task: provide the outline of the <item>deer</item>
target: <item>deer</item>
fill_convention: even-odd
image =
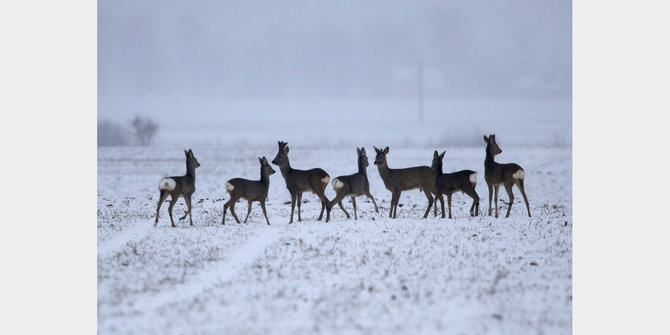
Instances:
[[[386,156],[390,150],[388,146],[382,150],[375,147],[376,155],[374,163],[378,168],[379,173],[387,190],[392,191],[391,207],[389,217],[395,219],[397,215],[398,202],[402,191],[415,189],[417,188],[425,193],[428,201],[428,207],[423,217],[426,218],[433,204],[434,200],[432,194],[436,194],[435,185],[435,174],[431,168],[427,166],[422,166],[399,169],[390,169],[387,163]]]
[[[492,216],[492,210],[491,205],[493,190],[495,190],[495,217],[498,218],[498,193],[500,185],[504,186],[509,198],[509,205],[505,218],[509,217],[514,198],[512,187],[516,184],[524,199],[528,212],[528,216],[531,217],[531,214],[527,197],[524,188],[525,171],[522,167],[514,163],[501,164],[494,161],[494,157],[502,152],[495,140],[495,134],[491,134],[488,138],[485,134],[483,137],[486,144],[486,155],[484,163],[485,171],[485,179],[488,186],[489,196],[489,206],[488,215]]]
[[[278,153],[271,163],[278,166],[282,175],[285,180],[287,189],[291,195],[291,215],[289,224],[293,224],[293,219],[296,202],[298,207],[298,221],[301,221],[301,205],[303,192],[312,192],[318,196],[322,205],[320,214],[317,220],[322,220],[324,210],[329,202],[325,194],[325,189],[330,180],[330,176],[321,168],[317,168],[306,170],[293,169],[290,164],[288,155],[289,149],[287,142],[278,141]]]
[[[183,176],[175,176],[162,178],[159,182],[159,188],[160,194],[156,212],[156,218],[154,224],[156,226],[159,220],[159,212],[162,204],[166,199],[168,195],[171,195],[171,199],[168,211],[172,227],[176,227],[176,226],[173,220],[172,210],[181,195],[184,199],[187,206],[187,211],[179,220],[184,220],[188,214],[189,217],[190,225],[193,226],[191,211],[191,197],[195,190],[195,169],[201,165],[194,156],[192,151],[190,148],[187,152],[185,149],[186,163],[186,174]]]
[[[244,223],[247,223],[251,210],[253,201],[259,201],[268,226],[270,223],[266,214],[265,202],[267,198],[270,181],[270,176],[276,172],[268,163],[266,157],[258,158],[261,166],[260,171],[260,180],[251,180],[240,178],[235,178],[228,180],[225,184],[225,189],[229,194],[231,198],[224,204],[223,209],[222,225],[225,225],[225,220],[227,209],[230,208],[231,214],[239,225],[240,222],[235,212],[235,203],[241,198],[247,200],[248,204],[248,210]]]
[[[445,217],[443,193],[447,195],[448,208],[449,212],[449,219],[452,219],[451,202],[452,194],[460,191],[470,196],[473,200],[470,210],[471,216],[477,216],[479,212],[479,197],[475,190],[477,179],[477,172],[470,170],[463,170],[451,173],[443,174],[443,161],[446,151],[443,151],[440,155],[436,150],[434,152],[431,168],[434,172],[436,177],[435,182],[435,186],[439,200],[441,204],[442,218]]]
[[[375,212],[379,213],[378,207],[373,196],[370,194],[369,187],[369,183],[367,175],[367,167],[369,163],[365,148],[357,148],[357,156],[358,172],[354,174],[342,176],[339,176],[333,179],[332,186],[336,193],[336,197],[327,205],[326,209],[327,213],[326,222],[329,222],[331,209],[337,203],[349,220],[350,216],[342,204],[342,199],[347,196],[351,196],[354,214],[354,219],[357,220],[356,203],[356,196],[364,195],[371,199],[375,208]]]

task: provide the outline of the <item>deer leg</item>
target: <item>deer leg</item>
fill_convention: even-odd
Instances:
[[[325,188],[325,184],[323,188],[321,191],[318,195],[321,201],[321,209],[320,214],[317,220],[321,220],[323,216],[324,211],[329,202],[324,193]]]
[[[189,200],[190,200],[188,196],[184,195],[183,197],[185,202],[187,206],[187,209],[182,217],[179,218],[180,221],[185,219],[187,217],[190,210]]]
[[[394,209],[394,218],[397,218],[397,210],[399,206],[398,207],[399,203],[399,199],[401,194],[401,191],[398,191],[397,195],[396,202]]]
[[[294,210],[296,203],[297,194],[293,193],[291,193],[291,214],[289,224],[292,224],[293,220]]]
[[[171,226],[174,227],[176,227],[173,220],[172,210],[176,203],[179,197],[173,194],[171,197],[171,202],[168,208],[168,211],[171,222]]]
[[[513,185],[514,184],[505,184],[505,189],[509,197],[509,203],[508,210],[505,217],[509,217],[510,213],[513,203],[514,197],[512,189]]]
[[[252,201],[250,200],[248,200],[248,211],[246,217],[244,221],[244,223],[247,223],[248,218],[250,214],[252,206]]]
[[[342,203],[341,199],[338,203],[338,204],[341,209],[345,214],[348,220],[350,217],[350,215],[343,206]]]
[[[392,218],[394,219],[397,218],[397,211],[399,200],[401,193],[401,191],[400,190],[396,190],[394,195],[394,199],[392,201],[392,206],[393,214]]]
[[[297,200],[298,218],[299,223],[301,220],[301,209],[302,197],[302,193],[297,193]]]
[[[473,200],[472,205],[470,209],[470,212],[471,216],[476,216],[478,215],[479,207],[478,209],[479,203],[479,197],[475,190],[474,191],[474,187],[466,187],[468,188],[464,188],[464,193],[468,194]]]
[[[489,200],[488,215],[491,216],[492,214],[492,206],[491,202],[492,202],[493,189],[492,185],[487,182],[489,196]]]
[[[260,200],[260,205],[262,209],[264,215],[266,219],[267,225],[270,225],[266,212],[265,204],[265,200],[264,198],[261,202]]]
[[[444,198],[445,197],[441,194],[438,194],[440,195],[436,195],[437,200],[441,201],[440,202],[441,210],[441,218],[445,218]],[[437,205],[434,206],[437,207]]]
[[[236,215],[235,211],[235,207],[236,203],[239,198],[235,198],[230,200],[231,202],[230,209],[231,213],[238,224],[240,224],[240,221]]]
[[[163,190],[160,194],[157,206],[156,214],[156,218],[154,224],[154,226],[156,226],[158,222],[159,218],[159,212],[162,204],[166,199],[169,194],[167,191]]]
[[[330,211],[337,202],[337,198],[341,195],[338,193],[333,200],[330,201],[326,207],[326,222],[330,221]]]
[[[187,212],[189,216],[190,226],[193,226],[192,215],[192,208],[191,195],[188,195],[185,199],[187,206],[188,210]]]
[[[330,201],[326,208],[327,210],[327,215],[326,222],[330,221],[329,220],[330,211],[335,204],[338,204],[340,207],[344,212],[348,220],[349,216],[350,218],[349,214],[344,208],[341,203],[341,201],[344,197],[345,196],[343,192],[339,193],[338,193],[334,199]]]
[[[323,213],[327,206],[329,202],[326,196],[325,195],[325,190],[328,184],[326,183],[316,184],[318,192],[317,190],[315,192],[321,201],[321,211],[319,216],[317,220],[321,220],[323,216]]]
[[[517,181],[517,186],[519,189],[524,199],[528,212],[528,216],[531,217],[531,211],[530,213],[529,203],[527,197],[525,193],[524,185],[524,181],[525,180],[521,179]]]
[[[427,198],[429,203],[428,206],[428,207],[423,217],[423,218],[427,218],[428,215],[433,204],[434,200],[432,195],[431,192],[428,191],[424,189],[423,191]]]
[[[228,208],[231,208],[231,214],[232,212],[232,208],[238,199],[234,196],[231,195],[231,197],[228,202],[224,203],[223,209],[222,224],[223,225],[225,225],[225,218]]]
[[[352,202],[354,211],[354,217],[356,221],[357,219],[357,214],[356,203],[355,196],[350,197],[352,198]]]
[[[373,196],[368,192],[367,194],[366,192],[366,196],[372,201],[375,208],[375,212],[379,213],[378,207]]]
[[[227,210],[229,206],[230,201],[224,203],[223,208],[222,222],[222,225],[225,225],[225,218]]]
[[[495,216],[497,219],[498,215],[498,198],[499,186],[494,186],[495,196],[494,203],[495,201]]]
[[[452,197],[452,193],[447,193],[447,199],[448,207],[449,219],[452,219],[451,202]]]

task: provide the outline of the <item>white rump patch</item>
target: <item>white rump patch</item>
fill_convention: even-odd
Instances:
[[[227,182],[226,181],[225,188],[227,192],[229,192],[233,191],[235,188],[231,183]]]
[[[512,176],[514,179],[518,179],[518,180],[526,178],[525,177],[525,172],[523,170],[519,170],[512,175]]]
[[[328,184],[330,180],[330,177],[329,176],[325,176],[325,177],[321,179],[324,184]]]
[[[477,173],[474,173],[469,176],[469,179],[472,184],[476,184],[477,182]]]
[[[174,179],[170,178],[162,178],[159,183],[159,190],[165,190],[170,191],[174,190],[176,186],[176,182]]]
[[[336,177],[333,181],[333,188],[336,190],[341,188],[345,185],[338,179]]]

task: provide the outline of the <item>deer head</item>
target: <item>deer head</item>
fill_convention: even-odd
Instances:
[[[269,176],[275,173],[276,172],[268,163],[266,157],[262,157],[261,159],[260,157],[258,158],[261,165],[261,171],[263,175]]]
[[[376,152],[376,157],[374,163],[376,165],[379,167],[386,165],[386,155],[389,151],[389,147],[387,146],[386,148],[382,150],[375,147],[374,148]]]
[[[185,150],[186,161],[187,165],[187,170],[196,170],[194,169],[200,166],[200,164],[194,156],[192,150],[190,149],[187,151]]]
[[[485,134],[484,136],[484,140],[487,145],[486,150],[487,153],[491,154],[491,156],[494,156],[499,154],[503,152],[502,151],[499,147],[495,140],[495,134],[491,134],[488,138]]]
[[[357,148],[359,166],[362,162],[363,166],[364,167],[370,166],[369,165],[368,157],[366,155],[366,153],[365,148]]]
[[[446,153],[446,151],[444,151],[440,154],[439,155],[437,151],[434,151],[434,154],[431,167],[433,171],[440,172],[442,171],[442,162],[444,157]]]
[[[289,147],[287,146],[287,142],[278,141],[278,152],[272,163],[273,164],[280,166],[282,166],[288,163],[288,157]]]

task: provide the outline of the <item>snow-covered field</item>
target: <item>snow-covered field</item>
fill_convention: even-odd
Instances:
[[[98,329],[100,333],[195,333],[256,334],[349,333],[550,334],[571,333],[572,318],[572,159],[570,147],[504,146],[504,137],[498,134],[503,152],[496,160],[519,163],[526,171],[526,188],[533,216],[529,218],[518,189],[510,218],[468,217],[470,197],[460,194],[454,195],[452,220],[431,217],[420,219],[427,205],[425,197],[416,190],[403,192],[396,221],[388,218],[390,192],[385,189],[375,166],[372,145],[382,146],[388,143],[360,142],[368,149],[371,191],[381,209],[377,214],[369,199],[357,198],[359,221],[347,220],[340,208],[333,208],[331,222],[316,221],[320,207],[317,197],[307,193],[303,198],[302,221],[288,226],[290,198],[279,170],[272,176],[267,207],[271,226],[266,225],[258,203],[254,203],[248,224],[236,224],[229,215],[224,226],[220,225],[223,204],[228,198],[223,183],[232,177],[259,178],[258,155],[273,159],[277,149],[276,140],[252,145],[203,144],[192,148],[201,165],[197,170],[196,191],[193,197],[193,228],[185,220],[177,223],[178,228],[170,228],[166,203],[162,208],[158,227],[152,227],[158,194],[157,183],[162,176],[185,174],[183,146],[164,145],[136,148],[98,148]],[[421,145],[391,145],[388,161],[392,168],[430,164],[434,149],[447,150],[444,165],[445,172],[469,168],[479,172],[477,190],[483,215],[488,210],[488,193],[483,177],[484,143],[479,146],[456,148]],[[333,177],[356,172],[356,148],[340,145],[324,148],[318,145],[294,144],[289,140],[291,165],[295,168],[322,167]],[[186,207],[181,199],[174,209],[175,217],[182,216]],[[500,209],[504,215],[508,196],[501,190]],[[246,215],[246,200],[237,203],[237,214]],[[329,184],[326,196],[333,199],[334,192]],[[344,200],[345,209],[352,210],[349,200]]]

